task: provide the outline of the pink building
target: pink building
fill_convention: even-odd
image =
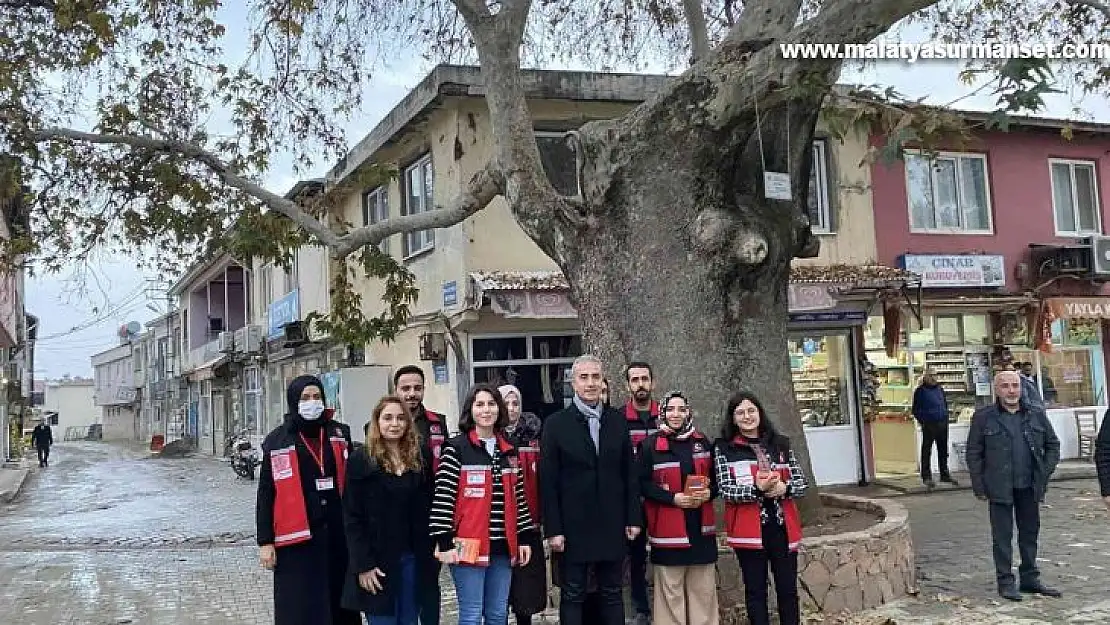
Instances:
[[[898,355],[892,357],[871,337],[867,345],[868,358],[878,367],[881,382],[879,414],[872,424],[873,458],[877,474],[917,473],[916,435],[908,414],[912,393],[926,367],[934,368],[949,397],[952,446],[949,463],[953,470],[963,470],[962,445],[973,408],[992,402],[991,367],[1003,362],[1028,363],[1025,370],[1034,375],[1068,458],[1079,455],[1079,432],[1100,418],[1107,406],[1105,323],[1110,317],[1110,237],[1104,237],[1110,227],[1110,125],[1071,123],[1072,140],[1064,138],[1066,121],[1022,117],[1005,132],[983,131],[972,144],[930,156],[908,149],[904,161],[871,166],[878,262],[903,267],[921,275],[923,289],[886,317],[901,324]],[[980,114],[967,114],[971,124],[984,119]],[[882,319],[872,322],[873,330],[882,330]]]

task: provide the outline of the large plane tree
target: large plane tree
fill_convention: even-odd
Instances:
[[[923,141],[953,120],[895,98],[859,97],[837,112],[830,96],[842,67],[837,59],[784,59],[779,43],[868,43],[912,15],[946,37],[1025,37],[1042,32],[1075,38],[1103,33],[1106,8],[1095,0],[1064,4],[1041,0],[1019,3],[919,0],[355,0],[247,0],[222,6],[214,0],[0,0],[0,149],[9,154],[5,191],[24,183],[32,230],[6,242],[6,259],[31,258],[39,270],[60,270],[98,246],[130,253],[168,273],[214,248],[283,262],[300,244],[324,245],[352,270],[334,272],[333,312],[321,323],[337,339],[353,342],[391,338],[404,326],[414,294],[412,276],[374,245],[394,233],[457,224],[502,195],[523,231],[556,262],[569,281],[588,347],[615,369],[632,358],[649,360],[662,384],[690,392],[704,425],[716,424],[726,395],[741,387],[755,391],[809,466],[802,427],[794,404],[786,345],[787,285],[791,258],[813,256],[818,249],[806,213],[811,141],[823,107],[836,125],[877,124],[894,139]],[[440,210],[361,227],[336,220],[328,204],[361,185],[392,175],[382,163],[310,200],[294,201],[260,183],[275,162],[291,158],[299,171],[318,174],[346,152],[343,122],[369,97],[376,57],[390,45],[414,55],[477,61],[484,79],[494,146],[489,162]],[[628,68],[647,58],[681,70],[666,89],[616,119],[588,123],[569,136],[579,158],[580,192],[571,198],[557,193],[543,173],[521,77],[522,63],[540,67],[554,59]],[[1044,63],[1028,60],[980,68],[998,72],[1003,109],[1034,108],[1045,89]],[[387,312],[366,319],[351,281],[360,271],[387,282]],[[790,197],[765,189],[764,171],[785,173]],[[1095,63],[1081,78],[1097,88],[1104,68]]]

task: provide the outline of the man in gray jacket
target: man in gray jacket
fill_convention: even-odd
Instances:
[[[973,415],[966,446],[966,460],[975,497],[989,502],[989,514],[999,595],[1011,601],[1021,601],[1023,592],[1059,597],[1061,592],[1042,584],[1036,562],[1040,522],[1039,507],[1044,498],[1048,482],[1059,461],[1060,443],[1043,409],[1023,401],[1021,376],[1013,371],[1002,371],[995,376],[994,385],[997,400],[995,404],[979,408]],[[1016,522],[1021,563],[1019,567],[1020,587],[1016,587],[1013,571],[1013,530]]]

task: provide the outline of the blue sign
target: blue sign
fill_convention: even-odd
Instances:
[[[272,339],[282,336],[284,325],[299,320],[300,315],[299,306],[299,290],[294,290],[268,305],[268,331],[267,338]]]
[[[850,323],[852,324],[865,322],[867,318],[866,312],[855,310],[848,310],[846,311],[816,312],[814,313],[793,313],[789,314],[789,323]]]
[[[443,308],[445,308],[457,305],[458,301],[457,294],[457,285],[456,281],[443,282],[442,289]]]
[[[433,365],[434,384],[445,384],[449,383],[449,374],[446,361],[436,361]]]
[[[337,410],[341,410],[340,401],[341,371],[331,371],[321,374],[319,377],[324,386],[323,390],[325,397],[328,406]]]

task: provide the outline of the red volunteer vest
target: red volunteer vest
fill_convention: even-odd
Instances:
[[[439,461],[443,444],[446,440],[446,427],[444,422],[442,416],[425,408],[425,414],[429,424],[429,445],[432,456],[432,473],[434,474],[438,469]]]
[[[688,548],[690,544],[686,523],[685,509],[644,498],[647,522],[648,539],[653,548]],[[683,492],[685,485],[685,479],[679,462],[656,457],[652,469],[653,481],[667,491],[673,493]],[[696,432],[692,437],[694,474],[711,478],[712,466],[712,457],[711,446],[701,433]],[[708,501],[700,507],[702,535],[716,535],[715,513],[712,501]],[[666,453],[670,451],[670,441],[665,437],[660,435],[655,438],[654,451]]]
[[[530,441],[527,446],[517,447],[517,454],[519,459],[526,499],[533,522],[539,524],[541,516],[539,502],[538,465],[540,455],[538,441]]]
[[[312,538],[309,525],[300,469],[295,444],[271,451],[270,461],[275,488],[274,521],[275,546],[280,547],[306,542]],[[335,462],[337,475],[333,476],[341,496],[345,487],[345,476],[348,453],[348,445],[337,429],[329,432],[330,445]]]
[[[651,435],[657,432],[656,426],[660,411],[658,403],[652,399],[649,407],[651,418],[647,428],[645,428],[632,401],[630,400],[626,403],[624,412],[633,448],[634,454],[638,454],[638,447],[642,441]]]
[[[494,469],[481,449],[483,445],[473,429],[465,439],[476,448],[460,450],[461,465],[455,511],[455,533],[457,537],[479,540],[478,566],[488,566],[490,549],[490,523]],[[497,443],[502,455],[502,466],[497,468],[504,492],[505,532],[512,564],[516,566],[518,553],[516,489],[519,460],[515,454],[510,455],[515,448],[499,434]]]
[[[760,502],[735,503],[726,501],[725,510],[725,522],[728,545],[734,548],[759,550],[763,548]],[[735,439],[732,443],[722,446],[722,451],[726,458],[731,475],[741,484],[754,485],[759,468],[757,460],[744,452],[752,450],[746,441]],[[794,552],[798,549],[802,536],[802,527],[799,513],[795,502],[791,499],[781,499],[789,549]],[[772,469],[778,472],[785,483],[791,478],[789,460],[785,452],[778,452],[776,456],[772,456]]]

